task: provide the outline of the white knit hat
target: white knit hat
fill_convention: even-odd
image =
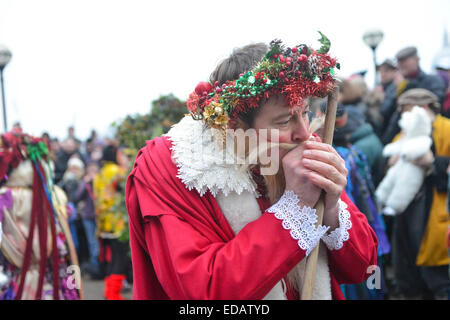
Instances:
[[[76,157],[72,157],[68,162],[68,167],[77,167],[82,170],[84,170],[84,164],[80,159]]]

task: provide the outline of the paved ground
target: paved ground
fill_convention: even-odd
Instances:
[[[82,278],[83,288],[83,289],[85,300],[104,300],[103,292],[104,288],[104,284],[103,280],[95,280],[89,279],[91,278],[87,276]],[[132,297],[132,292],[131,287],[128,292],[122,292],[123,297],[127,299],[131,299]]]
[[[103,292],[104,288],[104,284],[103,280],[92,280],[88,275],[82,278],[83,285],[83,289],[85,300],[104,300]],[[122,292],[122,296],[127,299],[132,299],[132,292],[131,287],[129,289]],[[405,298],[391,294],[389,298],[391,300],[402,300]],[[387,268],[386,273],[388,278],[392,278],[392,272],[393,272],[391,268]]]

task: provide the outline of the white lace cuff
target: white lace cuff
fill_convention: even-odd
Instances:
[[[276,218],[282,220],[282,225],[284,229],[289,230],[292,238],[297,241],[298,244],[301,249],[306,251],[306,255],[309,255],[310,253],[318,243],[325,233],[328,231],[329,227],[323,226],[316,227],[318,218],[316,214],[316,210],[305,206],[302,208],[298,205],[299,200],[296,194],[292,191],[286,190],[281,199],[267,210],[269,212],[274,214]]]
[[[343,247],[343,243],[349,239],[349,235],[348,231],[352,226],[350,219],[350,214],[347,208],[347,204],[339,199],[338,203],[339,211],[339,227],[334,230],[328,235],[323,236],[322,239],[325,244],[329,250],[338,250]]]

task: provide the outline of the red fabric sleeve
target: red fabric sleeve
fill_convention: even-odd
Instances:
[[[145,226],[147,245],[159,280],[168,296],[172,299],[195,299],[261,300],[305,255],[305,251],[301,250],[286,230],[282,229],[280,221],[271,214],[263,214],[261,218],[249,224],[232,240],[226,243],[222,242],[213,243],[201,235],[187,223],[172,215],[163,215],[157,218],[151,218]]]
[[[143,210],[152,210],[153,214],[145,216],[144,231],[146,246],[151,258],[156,275],[164,291],[170,299],[220,299],[239,300],[243,299],[256,300],[262,299],[298,262],[305,257],[305,251],[300,249],[296,241],[292,239],[290,233],[282,227],[281,222],[270,213],[265,213],[257,220],[248,224],[233,238],[229,241],[213,240],[198,228],[172,212],[165,210],[158,199],[147,186],[135,180],[134,185],[139,198],[154,199],[149,203],[147,199]]]
[[[348,205],[347,209],[350,214],[350,220],[353,226],[348,230],[349,236],[349,240],[345,241],[342,248],[338,250],[328,250],[329,263],[330,267],[330,271],[337,280],[339,284],[347,284],[360,283],[366,280],[371,274],[368,270],[369,266],[377,265],[377,254],[378,240],[375,233],[369,224],[363,213],[361,213],[344,192],[340,198]]]

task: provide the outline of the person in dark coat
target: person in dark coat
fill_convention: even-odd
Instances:
[[[398,85],[397,90],[397,97],[410,89],[419,88],[427,89],[436,95],[440,104],[443,104],[445,96],[445,85],[441,78],[435,75],[426,74],[420,67],[419,62],[420,61],[416,47],[408,47],[399,51],[396,56],[398,69],[403,79]],[[383,144],[387,144],[391,142],[395,135],[399,133],[400,129],[398,125],[399,115],[398,109],[392,115],[381,139]]]
[[[83,159],[81,154],[77,147],[76,141],[70,138],[68,138],[62,142],[61,149],[56,153],[55,170],[55,184],[58,184],[63,178],[63,176],[67,169],[67,165],[70,158],[75,155],[78,155],[78,158]]]
[[[96,235],[96,219],[94,198],[93,189],[93,180],[99,169],[98,165],[94,160],[87,165],[86,173],[80,182],[75,194],[75,200],[84,230],[88,246],[89,256],[89,261],[82,266],[86,272],[88,272],[93,279],[103,279],[100,268],[99,257],[99,241]]]
[[[446,90],[445,97],[440,113],[445,117],[450,118],[450,56],[444,56],[446,57],[442,57],[437,61],[436,66],[436,72],[438,76],[442,79],[445,85]]]
[[[381,129],[379,133],[382,134],[386,128],[389,123],[389,120],[392,116],[396,110],[397,106],[396,102],[397,98],[397,88],[398,70],[396,65],[394,61],[390,59],[386,59],[384,62],[377,67],[380,77],[380,85],[378,89],[382,91],[384,95],[384,97],[380,107],[380,112],[383,117],[383,123],[380,129]]]
[[[348,110],[342,103],[340,103],[337,110],[335,132],[336,140],[339,144],[341,141],[343,146],[349,143],[358,148],[365,156],[371,172],[373,182],[376,187],[381,180],[383,171],[384,163],[382,154],[383,146],[381,142],[375,133],[372,126],[365,119],[364,115],[357,109],[352,108]],[[322,112],[325,113],[326,104],[322,103]]]
[[[425,180],[415,197],[402,214],[395,215],[392,238],[392,254],[394,274],[399,292],[407,298],[430,298],[447,300],[450,287],[450,280],[448,272],[450,259],[445,248],[445,238],[448,226],[448,215],[445,208],[445,196],[447,192],[448,177],[447,170],[450,164],[450,143],[447,136],[450,131],[450,120],[439,114],[440,106],[437,96],[425,89],[412,89],[401,95],[398,100],[400,113],[408,111],[415,106],[419,106],[425,109],[433,122],[433,131],[431,136],[433,140],[431,151],[425,155],[415,160],[415,164],[425,169],[427,173]]]

